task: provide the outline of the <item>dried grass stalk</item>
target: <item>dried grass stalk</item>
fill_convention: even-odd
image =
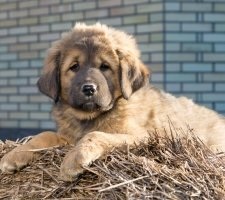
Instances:
[[[169,199],[173,200],[180,199],[209,199],[216,200],[225,199],[225,190],[224,153],[214,154],[199,140],[190,133],[183,140],[173,136],[172,137],[158,138],[156,134],[151,136],[148,144],[144,144],[134,149],[128,148],[124,151],[116,149],[102,159],[95,162],[80,176],[73,183],[66,183],[58,179],[59,168],[63,158],[68,151],[72,148],[71,146],[46,149],[40,149],[41,157],[29,166],[18,173],[10,175],[0,174],[0,199],[33,199],[107,199]],[[14,142],[10,141],[0,142],[0,158],[14,147],[22,144],[25,140]]]

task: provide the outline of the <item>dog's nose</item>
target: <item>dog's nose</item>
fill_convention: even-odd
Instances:
[[[82,85],[82,92],[87,96],[93,96],[96,91],[97,86],[94,84],[86,84]]]

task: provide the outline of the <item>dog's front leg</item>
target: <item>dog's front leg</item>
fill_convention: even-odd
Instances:
[[[75,148],[70,151],[66,156],[61,166],[60,174],[62,179],[66,181],[73,181],[76,176],[84,171],[84,168],[100,157],[108,152],[115,147],[121,147],[127,145],[132,145],[140,143],[141,141],[145,141],[149,138],[147,133],[137,135],[123,134],[113,134],[109,133],[99,132],[95,131],[97,132],[92,132],[88,134],[79,141]]]
[[[5,173],[12,173],[19,170],[20,169],[27,165],[33,160],[35,159],[38,154],[38,153],[32,150],[46,148],[56,146],[63,145],[67,143],[68,142],[59,135],[53,132],[47,131],[49,132],[44,132],[37,135],[25,144],[17,147],[8,153],[1,159],[0,166],[1,171]]]

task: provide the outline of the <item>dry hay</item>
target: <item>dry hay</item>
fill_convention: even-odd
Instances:
[[[174,199],[214,199],[225,199],[225,194],[224,161],[225,155],[222,153],[215,155],[195,137],[189,136],[181,140],[173,137],[159,138],[155,136],[151,136],[149,143],[133,150],[128,148],[124,151],[120,151],[116,149],[102,159],[95,162],[87,169],[85,173],[79,176],[74,182],[68,183],[59,180],[58,174],[60,165],[64,156],[73,147],[61,147],[50,149],[41,150],[41,157],[36,161],[16,174],[10,175],[0,174],[0,199],[73,199]],[[7,140],[6,143],[0,143],[0,158],[15,146],[20,145],[23,141],[12,142]]]

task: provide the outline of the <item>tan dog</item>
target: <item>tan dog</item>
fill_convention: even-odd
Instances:
[[[61,177],[66,181],[71,180],[79,174],[83,172],[83,168],[110,150],[114,147],[121,147],[125,144],[132,145],[147,141],[150,133],[154,133],[156,129],[159,134],[170,133],[170,126],[169,119],[173,124],[174,128],[186,130],[188,125],[193,129],[197,136],[201,138],[208,146],[213,146],[225,151],[225,119],[220,116],[213,111],[197,105],[185,98],[176,98],[171,95],[158,90],[148,84],[148,78],[149,72],[139,58],[139,53],[135,41],[131,36],[103,25],[98,24],[90,26],[83,24],[77,24],[74,28],[61,39],[53,44],[48,53],[45,63],[43,74],[38,81],[38,85],[41,92],[52,98],[55,102],[53,113],[58,126],[57,134],[52,132],[45,132],[36,136],[30,141],[24,145],[18,147],[4,156],[1,161],[0,165],[2,172],[13,172],[23,167],[33,160],[36,154],[29,150],[55,146],[69,144],[75,144],[74,149],[66,155],[61,166]],[[182,134],[182,130],[177,132]]]

